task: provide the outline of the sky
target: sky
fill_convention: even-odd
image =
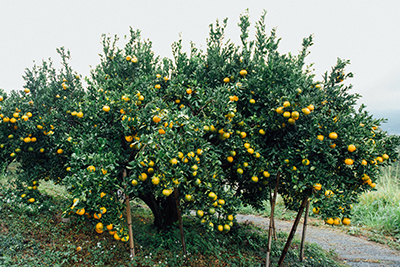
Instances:
[[[191,40],[200,48],[205,48],[210,24],[228,17],[228,25],[225,38],[239,44],[239,16],[248,9],[251,22],[250,36],[254,37],[254,23],[258,21],[263,10],[267,10],[266,23],[268,32],[273,28],[277,28],[277,36],[282,38],[279,49],[281,53],[297,53],[301,48],[302,39],[313,33],[314,42],[307,60],[307,64],[314,63],[316,79],[321,79],[323,73],[330,70],[338,58],[350,60],[351,64],[346,70],[354,73],[354,77],[348,81],[353,85],[352,92],[362,94],[359,104],[364,103],[369,111],[379,117],[387,117],[389,121],[383,128],[391,133],[400,134],[400,123],[396,118],[400,111],[400,107],[397,103],[400,99],[400,34],[399,30],[400,22],[400,1],[396,0],[364,1],[358,0],[301,0],[259,1],[213,0],[129,1],[79,0],[58,1],[28,0],[12,1],[0,0],[0,87],[6,91],[23,89],[24,83],[22,77],[26,68],[32,68],[34,61],[38,64],[50,57],[58,68],[60,59],[56,52],[56,48],[63,46],[71,52],[73,69],[85,76],[89,75],[91,66],[96,66],[99,62],[100,44],[102,33],[121,36],[120,47],[124,44],[123,36],[129,34],[129,27],[141,30],[143,38],[152,40],[154,53],[165,57],[172,57],[171,44],[181,37],[184,45],[184,49],[189,50]]]

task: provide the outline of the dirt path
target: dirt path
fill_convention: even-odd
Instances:
[[[350,266],[375,266],[388,266],[392,267],[396,266],[400,266],[400,252],[389,248],[389,247],[369,241],[363,238],[355,237],[346,234],[334,229],[330,230],[320,228],[312,226],[307,226],[307,230],[306,241],[319,244],[323,248],[326,250],[334,250],[338,255],[342,262]],[[237,215],[238,222],[250,221],[260,227],[267,229],[269,226],[269,218],[265,218],[260,216],[248,215]],[[293,222],[276,220],[275,224],[278,231],[283,231],[290,232]],[[296,233],[300,239],[303,226],[300,222]]]

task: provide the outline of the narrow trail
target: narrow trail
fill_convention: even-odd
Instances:
[[[329,230],[307,225],[306,242],[316,243],[326,250],[333,250],[337,253],[340,260],[348,266],[372,267],[381,266],[400,267],[400,252],[389,248],[388,246],[383,245],[369,241],[364,238],[351,236],[334,229]],[[260,216],[250,215],[237,215],[237,221],[242,222],[249,221],[262,228],[268,229],[269,225],[269,218],[265,218]],[[293,222],[288,221],[276,220],[275,223],[277,231],[281,231],[290,232]],[[303,229],[303,225],[300,221],[296,233],[296,234],[300,239]]]

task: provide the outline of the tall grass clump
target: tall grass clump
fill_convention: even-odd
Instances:
[[[360,201],[353,209],[354,213],[353,222],[359,225],[364,225],[367,229],[376,233],[393,236],[398,239],[400,238],[400,165],[397,161],[396,163],[383,169],[379,178],[377,185],[377,191],[372,191],[364,194],[360,197]]]

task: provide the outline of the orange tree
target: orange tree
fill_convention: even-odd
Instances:
[[[51,177],[62,179],[74,199],[69,212],[91,221],[99,234],[106,229],[117,239],[127,240],[125,219],[122,214],[125,207],[124,198],[138,197],[148,205],[154,214],[154,223],[159,228],[168,227],[178,219],[180,211],[187,213],[194,209],[200,221],[209,227],[226,232],[232,227],[235,211],[239,200],[257,207],[270,196],[272,190],[276,187],[289,208],[302,210],[300,203],[311,198],[319,214],[330,224],[349,223],[351,207],[360,193],[374,188],[379,165],[385,165],[397,157],[398,137],[389,136],[378,128],[381,121],[374,119],[362,108],[357,111],[354,107],[359,95],[352,95],[343,81],[353,74],[344,72],[347,61],[338,60],[337,65],[318,82],[304,61],[312,42],[311,37],[305,38],[299,55],[282,55],[277,51],[279,42],[273,30],[269,36],[265,33],[264,14],[256,26],[256,39],[248,41],[249,18],[246,14],[240,17],[241,38],[242,44],[238,47],[223,39],[226,21],[211,26],[206,52],[192,46],[189,54],[182,51],[181,40],[173,44],[174,60],[156,58],[151,50],[151,42],[140,40],[140,32],[131,30],[127,43],[123,49],[116,47],[117,38],[103,37],[103,53],[100,64],[92,70],[87,89],[83,91],[80,81],[66,63],[69,55],[60,50],[64,63],[63,71],[58,75],[51,66],[36,67],[26,75],[28,93],[33,97],[32,115],[35,120],[20,137],[43,135],[34,150],[42,146],[48,152],[38,166],[29,166],[29,155],[20,159],[26,163],[25,171],[37,168],[34,178],[41,173],[54,172]],[[29,99],[18,94],[8,105],[7,116],[11,116],[18,101],[25,101],[29,107]],[[1,127],[14,132],[13,125],[3,120]],[[16,142],[5,142],[9,152],[16,149]],[[40,127],[40,132],[32,132]]]
[[[29,203],[40,202],[43,197],[37,190],[39,183],[39,179],[52,180],[57,183],[66,175],[65,165],[68,157],[68,148],[62,147],[59,140],[63,138],[69,127],[73,127],[74,122],[67,119],[66,108],[69,102],[78,100],[83,91],[78,75],[73,73],[67,62],[70,56],[68,52],[61,48],[57,50],[63,59],[61,73],[56,73],[51,61],[44,61],[42,66],[35,65],[31,70],[27,69],[24,78],[27,84],[23,90],[11,92],[8,96],[2,94],[3,104],[1,114],[2,120],[0,124],[1,130],[1,148],[0,152],[4,162],[8,163],[15,159],[21,166],[19,169],[21,173],[17,177],[16,181],[17,185],[16,189],[21,196],[21,200]]]

